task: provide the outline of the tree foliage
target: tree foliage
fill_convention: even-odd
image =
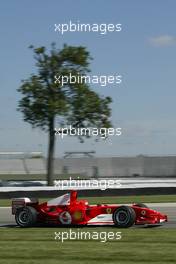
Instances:
[[[52,44],[49,52],[43,47],[35,48],[32,46],[29,47],[33,50],[36,63],[37,72],[33,74],[27,79],[22,81],[22,83],[18,90],[21,93],[22,97],[19,103],[18,110],[22,112],[24,117],[24,121],[30,123],[34,128],[39,127],[43,130],[49,132],[48,170],[48,181],[50,186],[52,182],[54,146],[54,127],[56,124],[56,117],[57,119],[57,126],[64,126],[68,125],[83,127],[109,127],[111,124],[109,119],[111,114],[110,104],[111,102],[111,97],[104,97],[99,95],[85,83],[68,83],[63,85],[55,82],[55,76],[69,76],[69,74],[76,76],[84,75],[85,77],[90,72],[89,67],[91,59],[90,55],[86,48],[81,46],[76,47],[64,45],[62,49],[57,49],[55,44]]]

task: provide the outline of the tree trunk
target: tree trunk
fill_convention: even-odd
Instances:
[[[55,143],[55,139],[54,122],[54,118],[53,116],[50,120],[49,125],[49,139],[48,150],[47,167],[47,184],[48,186],[52,186],[53,184],[54,166],[54,155]]]

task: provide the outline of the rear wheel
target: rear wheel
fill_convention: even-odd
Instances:
[[[28,206],[20,208],[16,211],[15,218],[16,222],[18,226],[23,227],[27,227],[34,226],[36,224],[37,220],[37,212],[35,208]]]
[[[136,217],[136,213],[135,213],[134,209],[128,206],[121,206],[115,210],[112,216],[113,220],[115,226],[125,228],[131,227],[135,222]]]

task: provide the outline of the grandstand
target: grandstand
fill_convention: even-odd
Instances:
[[[99,157],[89,156],[77,157],[73,157],[69,155],[65,155],[65,158],[56,158],[54,162],[55,172],[56,175],[65,174],[75,174],[82,175],[86,177],[176,177],[176,156],[144,156],[142,155],[134,157]],[[10,153],[0,153],[0,175],[42,175],[46,174],[46,158],[44,158],[41,152],[30,152],[32,153],[16,152]]]

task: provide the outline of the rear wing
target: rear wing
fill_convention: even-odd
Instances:
[[[34,198],[29,198],[26,197],[22,198],[16,198],[12,199],[12,213],[13,215],[16,214],[17,209],[21,207],[25,207],[27,205],[38,204],[38,202],[39,204],[38,199]]]

